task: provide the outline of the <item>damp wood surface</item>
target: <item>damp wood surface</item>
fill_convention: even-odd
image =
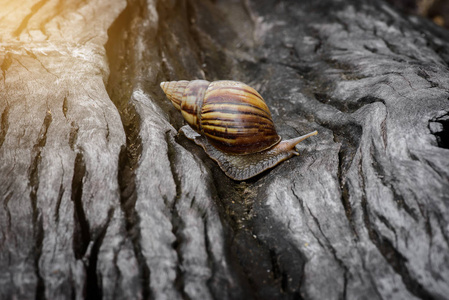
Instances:
[[[0,277],[0,299],[449,299],[449,32],[428,20],[399,13],[386,2],[362,0],[332,1],[241,0],[115,1],[0,0]],[[301,154],[243,183],[227,178],[201,148],[177,132],[185,123],[159,87],[161,81],[193,79],[243,81],[259,91],[270,108],[277,131],[285,140],[316,130],[320,133],[298,145]]]

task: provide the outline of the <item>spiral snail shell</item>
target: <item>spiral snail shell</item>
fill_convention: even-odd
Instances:
[[[295,146],[304,139],[317,134],[317,130],[306,135],[293,139],[280,142],[281,138],[277,133],[268,108],[264,100],[258,92],[246,84],[236,81],[217,81],[211,82],[203,80],[183,81],[162,82],[160,85],[166,95],[175,107],[180,110],[185,120],[191,127],[185,126],[180,129],[187,137],[202,147],[209,156],[217,162],[226,175],[235,180],[245,180],[258,174],[299,153],[295,150]]]

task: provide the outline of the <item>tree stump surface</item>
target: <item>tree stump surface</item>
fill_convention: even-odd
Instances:
[[[0,14],[0,287],[0,299],[422,299],[449,299],[449,33],[424,19],[403,15],[382,1],[354,0],[285,1],[263,0],[108,1],[2,0]],[[243,183],[229,179],[200,148],[177,131],[186,124],[159,87],[161,80],[240,80],[257,89],[266,101],[279,134],[286,139],[317,130],[318,135],[299,144],[301,154]]]

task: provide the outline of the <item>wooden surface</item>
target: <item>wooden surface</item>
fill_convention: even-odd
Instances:
[[[426,20],[402,15],[382,1],[273,1],[100,1],[1,1],[0,6],[0,273],[0,299],[432,299],[449,299],[449,33]],[[300,144],[300,155],[246,182],[231,181],[199,147],[178,133],[184,122],[158,86],[161,81],[184,79],[241,80],[258,90],[269,105],[278,131],[284,139],[318,130],[319,135]]]

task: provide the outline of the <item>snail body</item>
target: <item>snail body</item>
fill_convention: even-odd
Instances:
[[[246,84],[236,81],[217,81],[211,82],[203,80],[195,80],[191,81],[180,81],[162,82],[160,86],[176,108],[181,111],[182,115],[191,128],[184,127],[180,130],[190,139],[202,147],[211,158],[216,161],[225,174],[236,180],[245,180],[258,174],[299,153],[295,149],[296,144],[305,139],[316,134],[316,131],[301,137],[281,142],[281,138],[277,133],[268,108],[264,100],[258,92]]]

